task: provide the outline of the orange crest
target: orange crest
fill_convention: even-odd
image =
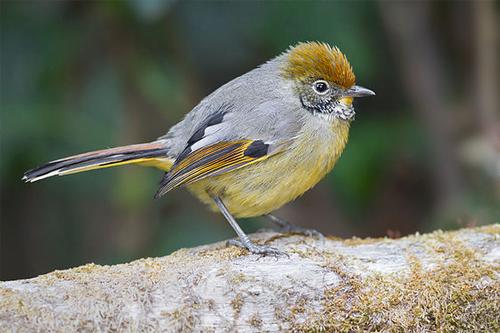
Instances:
[[[288,52],[288,62],[284,69],[284,76],[300,81],[323,79],[335,84],[344,88],[349,88],[355,84],[355,76],[351,66],[344,54],[336,47],[332,47],[325,43],[315,42],[309,42],[305,43],[300,43],[293,47]]]

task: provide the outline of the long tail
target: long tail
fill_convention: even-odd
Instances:
[[[163,141],[157,141],[149,143],[138,144],[96,151],[86,153],[68,157],[50,162],[35,169],[27,171],[22,179],[26,182],[32,182],[53,176],[59,176],[91,170],[129,164],[137,164],[157,167],[164,170],[168,171],[173,164],[173,160],[167,156],[167,149]]]

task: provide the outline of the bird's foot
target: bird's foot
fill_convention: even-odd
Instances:
[[[243,248],[247,249],[250,253],[255,254],[257,254],[265,256],[269,255],[274,256],[288,256],[289,255],[273,247],[264,245],[257,245],[250,241],[246,242],[236,239],[232,239],[227,242],[228,245],[232,245]]]
[[[317,231],[313,229],[309,229],[298,226],[291,223],[285,220],[280,218],[273,215],[266,215],[270,220],[278,226],[278,231],[281,233],[286,233],[297,234],[315,238],[320,239],[324,239],[324,235]]]
[[[311,237],[319,239],[323,239],[324,235],[317,231],[318,230],[304,228],[302,227],[291,224],[282,227],[280,227],[279,232],[283,233],[287,233],[303,235],[309,237]]]

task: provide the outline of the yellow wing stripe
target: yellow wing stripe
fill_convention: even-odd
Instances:
[[[174,162],[170,159],[164,158],[139,158],[141,159],[136,159],[125,161],[120,161],[108,163],[100,165],[99,164],[95,165],[84,166],[75,168],[65,171],[61,171],[59,175],[67,175],[87,171],[112,167],[123,165],[132,164],[136,164],[144,166],[150,166],[159,168],[168,171]]]
[[[245,155],[245,151],[255,141],[251,140],[238,140],[240,141],[221,142],[195,151],[177,164],[174,165],[162,183],[157,195],[160,196],[174,188],[191,183],[203,178],[216,175],[243,167],[265,159],[269,156],[267,155],[257,157],[253,157]]]
[[[181,170],[187,167],[193,163],[205,157],[209,156],[218,152],[233,145],[239,145],[239,144],[243,145],[247,142],[247,147],[253,141],[246,140],[241,141],[231,142],[223,142],[212,145],[195,151],[189,155],[183,160],[174,168],[177,170]]]

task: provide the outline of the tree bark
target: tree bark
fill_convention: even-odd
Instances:
[[[0,331],[31,332],[117,331],[122,332],[150,331],[181,332],[280,332],[284,331],[331,332],[375,331],[394,332],[458,332],[499,332],[500,294],[500,224],[483,227],[449,232],[438,231],[424,235],[417,234],[399,239],[346,239],[328,238],[321,240],[296,235],[284,235],[268,232],[250,235],[254,241],[268,244],[286,252],[290,256],[270,257],[250,255],[244,250],[221,243],[181,250],[165,257],[141,259],[130,263],[108,266],[91,264],[67,270],[56,271],[32,279],[0,282]]]

